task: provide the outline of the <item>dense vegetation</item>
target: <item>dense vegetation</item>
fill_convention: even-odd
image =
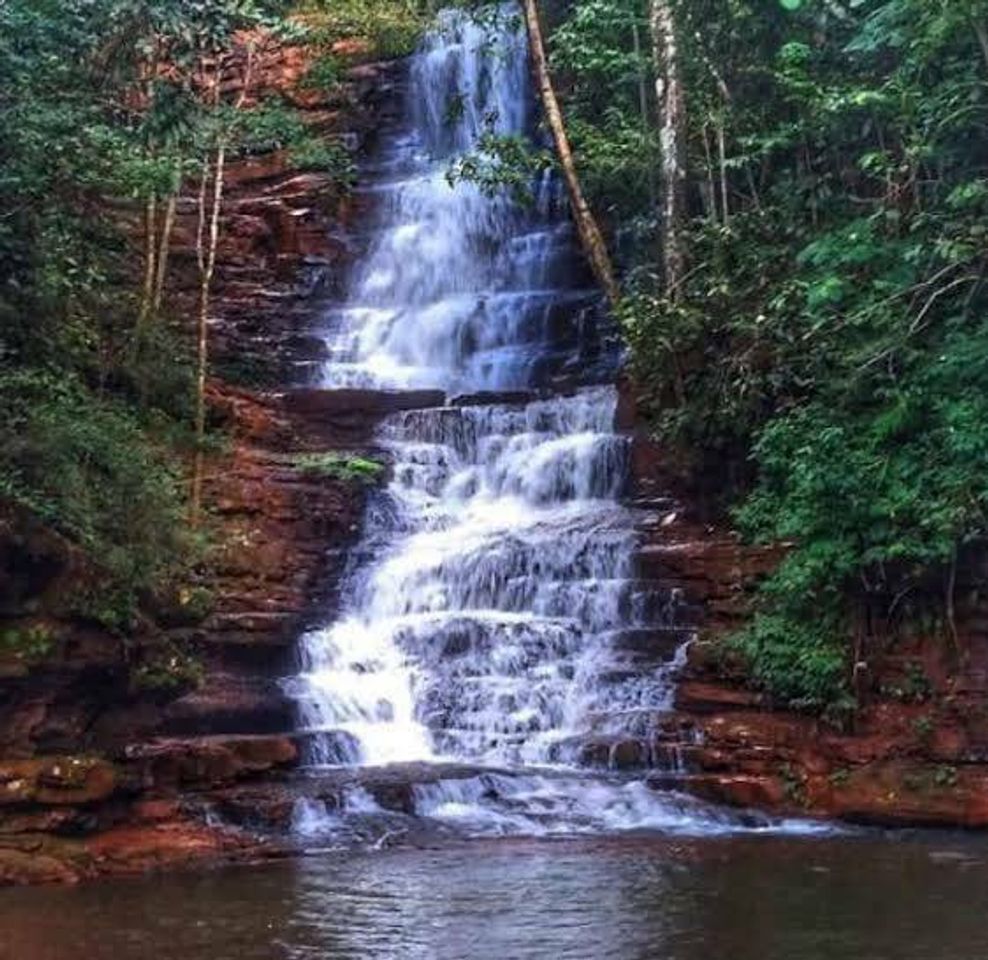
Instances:
[[[793,543],[787,560],[763,588],[754,624],[734,642],[747,654],[756,678],[783,700],[817,708],[848,703],[851,668],[933,611],[947,644],[956,639],[954,605],[958,560],[984,535],[988,496],[988,290],[985,285],[988,199],[988,5],[981,0],[580,0],[543,8],[556,24],[549,48],[580,170],[598,216],[610,225],[625,284],[621,314],[654,430],[702,483],[714,473],[744,532],[756,539]],[[661,137],[670,81],[681,83],[683,112],[672,119],[681,138],[684,205],[679,223],[661,217],[666,140]],[[685,254],[677,270],[662,254],[670,230]],[[656,35],[656,15],[673,25],[675,45]]]
[[[303,5],[273,0],[11,0],[0,5],[0,366],[0,506],[4,515],[37,517],[85,552],[97,573],[69,603],[70,610],[123,630],[144,597],[186,581],[202,556],[203,526],[189,491],[198,487],[205,436],[204,383],[210,368],[206,327],[222,214],[225,163],[243,154],[288,146],[300,166],[327,170],[346,181],[351,162],[342,150],[312,137],[287,102],[250,96],[257,59],[280,42],[330,45],[353,36],[370,40],[369,54],[406,52],[422,22],[416,7],[397,0]],[[199,195],[198,270],[179,277],[172,251],[176,206],[182,193],[190,204]],[[308,82],[327,87],[339,82],[345,61],[318,57]]]
[[[933,611],[947,643],[955,639],[957,569],[984,534],[988,483],[988,339],[985,280],[988,201],[988,0],[545,0],[548,54],[580,177],[623,276],[619,311],[652,428],[703,489],[714,489],[750,538],[793,544],[787,560],[761,591],[757,617],[736,642],[760,682],[785,701],[817,708],[848,702],[851,666]],[[216,247],[199,249],[199,323],[169,297],[169,244],[176,197],[210,185],[201,228],[219,211],[226,157],[291,143],[300,163],[350,175],[347,157],[308,139],[284,103],[246,104],[220,92],[219,75],[232,69],[249,86],[253,36],[351,43],[370,57],[409,53],[433,5],[402,0],[201,0],[9,0],[0,6],[0,494],[1,505],[38,516],[87,552],[103,572],[100,590],[77,600],[80,611],[120,625],[143,594],[186,575],[201,535],[187,520],[191,462],[204,445],[203,380],[209,366],[204,334]],[[547,163],[547,152],[489,138],[449,174],[522,191],[531,166]],[[335,52],[317,59],[308,82],[328,88],[341,81],[348,55]]]

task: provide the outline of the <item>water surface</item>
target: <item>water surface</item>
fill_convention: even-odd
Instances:
[[[983,840],[951,836],[905,839],[870,835],[821,838],[748,837],[673,839],[639,836],[561,841],[478,841],[423,850],[326,853],[292,862],[101,883],[75,889],[23,889],[0,892],[0,956],[5,960],[345,960],[725,960],[981,960],[988,955],[988,847]]]

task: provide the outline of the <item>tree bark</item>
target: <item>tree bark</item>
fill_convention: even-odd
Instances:
[[[175,224],[178,198],[180,187],[180,174],[176,173],[172,191],[167,200],[165,213],[158,250],[157,271],[152,308],[152,315],[157,317],[160,313],[167,274],[169,256],[172,236]]]
[[[650,137],[651,126],[650,109],[648,99],[648,83],[646,62],[642,55],[642,48],[638,23],[633,23],[632,28],[633,49],[637,63],[639,108],[644,132],[646,137]],[[653,154],[650,148],[649,152],[648,175],[648,186],[650,207],[654,208],[658,204],[657,177]]]
[[[221,133],[215,149],[215,159],[212,165],[212,194],[210,200],[208,239],[204,246],[204,232],[210,163],[205,162],[199,197],[199,220],[197,230],[197,255],[200,271],[200,283],[197,328],[195,434],[196,450],[192,484],[190,509],[192,525],[197,526],[201,515],[206,417],[205,389],[208,370],[208,321],[211,298],[211,290],[216,264],[225,178],[225,164],[230,135],[229,129]],[[247,99],[252,80],[255,48],[249,44],[242,88],[234,106],[234,111],[241,111]],[[214,107],[219,105],[222,79],[222,62],[218,60],[215,69],[213,96]]]
[[[974,19],[972,23],[982,54],[986,67],[988,67],[988,28],[982,20]]]
[[[649,20],[656,77],[656,92],[662,161],[662,250],[667,294],[674,299],[678,297],[686,262],[682,227],[685,219],[686,181],[686,117],[672,0],[650,0]]]
[[[191,500],[191,512],[193,524],[197,526],[201,511],[206,412],[205,389],[208,370],[208,322],[211,299],[211,289],[217,254],[225,168],[226,144],[222,141],[217,148],[212,172],[213,186],[209,216],[208,242],[202,254],[203,267],[201,273],[198,305],[195,428],[196,451]]]
[[[131,357],[135,363],[139,359],[151,310],[155,275],[157,267],[157,205],[156,196],[153,191],[146,199],[144,213],[144,261],[143,278],[139,309],[131,352]]]
[[[151,313],[157,267],[157,192],[152,188],[145,202],[144,217],[144,241],[145,251],[144,272],[139,310],[131,354],[135,363],[139,360],[148,320]],[[150,114],[154,108],[155,98],[155,81],[158,70],[156,38],[152,35],[151,42],[152,51],[141,64],[141,80],[145,111]],[[154,141],[150,139],[145,145],[145,160],[153,159],[155,151]]]
[[[723,222],[725,226],[729,223],[730,216],[729,187],[727,168],[726,139],[725,122],[722,117],[718,122],[717,127],[718,150]]]
[[[620,294],[605,241],[582,190],[559,103],[552,84],[547,62],[536,0],[524,0],[525,18],[532,64],[544,112],[551,131],[566,185],[581,245],[597,280],[611,304],[617,303]]]

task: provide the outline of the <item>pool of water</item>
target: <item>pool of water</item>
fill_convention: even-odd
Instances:
[[[639,836],[553,841],[477,841],[424,849],[324,853],[265,865],[103,882],[75,888],[12,889],[0,892],[0,958],[12,960],[363,960],[421,958],[425,960],[820,960],[982,960],[988,956],[988,842],[954,835],[913,838],[867,834],[849,837],[737,837],[674,839]]]

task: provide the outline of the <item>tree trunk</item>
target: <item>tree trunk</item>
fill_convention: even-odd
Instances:
[[[152,308],[152,315],[156,317],[160,314],[166,280],[171,241],[175,223],[180,182],[180,175],[176,173],[171,193],[168,197],[158,250],[157,271]]]
[[[988,28],[982,20],[974,19],[972,23],[982,54],[986,67],[988,67]]]
[[[717,127],[718,150],[722,204],[723,222],[725,226],[729,223],[730,214],[729,191],[729,186],[727,168],[726,139],[725,122],[722,117],[718,122]]]
[[[634,23],[632,27],[633,49],[637,64],[637,78],[640,118],[646,138],[650,138],[651,125],[650,110],[648,99],[648,83],[646,63],[642,55],[642,48],[638,23]],[[653,153],[649,148],[648,177],[648,187],[650,208],[655,208],[658,202],[657,177]]]
[[[524,0],[525,16],[531,58],[543,108],[554,139],[555,147],[563,173],[581,245],[598,282],[612,305],[619,301],[620,293],[603,236],[585,198],[575,165],[561,110],[552,84],[545,52],[536,0]]]
[[[225,162],[231,132],[227,129],[221,135],[217,144],[213,172],[213,186],[209,216],[208,243],[203,241],[209,162],[205,163],[199,197],[199,219],[197,233],[197,255],[200,271],[200,282],[197,336],[195,432],[196,448],[191,497],[191,518],[193,526],[197,526],[201,515],[206,417],[205,389],[208,370],[208,321],[211,298],[211,289],[216,264],[225,178]],[[255,53],[253,45],[249,45],[242,89],[234,105],[235,112],[241,110],[247,100],[252,79]],[[217,62],[214,83],[214,106],[219,106],[223,64]]]
[[[138,361],[142,348],[148,319],[151,313],[157,267],[157,192],[152,188],[145,202],[144,219],[144,241],[145,251],[144,272],[139,310],[131,353],[134,363]],[[154,107],[155,97],[155,81],[158,70],[156,51],[156,38],[152,35],[151,52],[141,65],[141,80],[145,111],[150,114]],[[145,159],[153,159],[155,150],[153,140],[149,140],[145,145]]]
[[[208,370],[208,322],[211,299],[211,288],[214,275],[218,245],[225,169],[226,143],[222,142],[217,148],[213,174],[213,187],[209,217],[208,242],[201,256],[203,267],[200,277],[197,326],[196,394],[195,423],[196,456],[193,478],[191,512],[194,526],[198,524],[201,511],[206,412],[205,389]]]
[[[132,360],[136,363],[140,357],[149,316],[151,312],[155,275],[157,267],[157,206],[156,195],[152,192],[146,200],[144,212],[144,262],[143,279],[139,309],[131,353]]]
[[[685,215],[686,154],[685,109],[672,0],[650,0],[649,20],[656,77],[656,93],[659,117],[660,142],[662,151],[662,224],[663,260],[665,267],[665,283],[667,294],[674,299],[678,297],[686,261],[682,232]]]

